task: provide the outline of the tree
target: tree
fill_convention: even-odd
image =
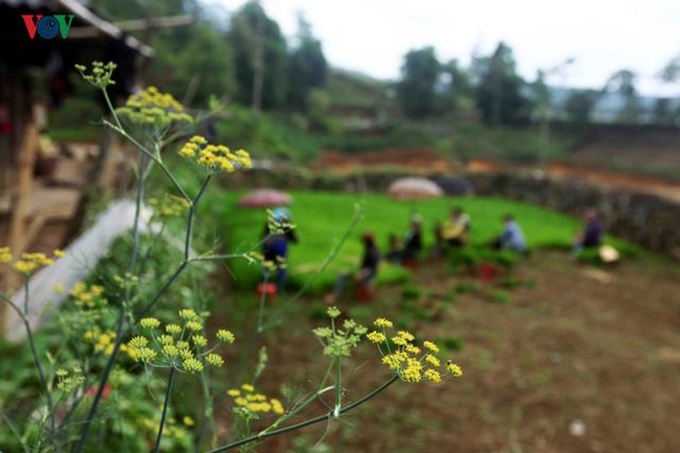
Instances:
[[[397,86],[397,95],[405,115],[411,118],[423,118],[435,112],[435,86],[439,73],[439,64],[433,47],[426,47],[421,49],[409,51],[404,58],[404,63],[401,70],[403,76]]]
[[[604,93],[616,93],[624,99],[624,105],[620,111],[617,120],[627,124],[633,124],[637,122],[638,118],[638,96],[635,84],[637,77],[636,73],[628,69],[623,69],[614,73],[607,81],[603,90]]]
[[[437,93],[437,111],[444,114],[451,113],[455,114],[461,107],[465,103],[464,99],[472,95],[472,88],[469,75],[463,68],[461,68],[457,59],[453,59],[441,65],[436,91]]]
[[[290,55],[289,68],[289,85],[288,98],[289,106],[296,110],[308,112],[309,106],[309,95],[313,90],[327,87],[328,65],[322,50],[321,42],[313,36],[310,25],[304,18],[302,14],[298,16],[298,27],[297,46]]]
[[[582,130],[586,128],[589,124],[591,115],[598,97],[598,93],[594,90],[585,90],[575,90],[571,91],[565,102],[564,108],[569,120],[573,125]]]
[[[481,113],[483,121],[493,127],[502,124],[520,124],[528,121],[531,103],[522,93],[525,83],[516,73],[515,63],[512,50],[501,41],[489,59],[479,58],[476,63],[477,69],[481,75],[480,82],[477,88],[476,97],[476,104]]]
[[[664,82],[669,83],[680,82],[680,54],[674,58],[670,60],[664,68],[660,72],[659,76]]]
[[[193,25],[145,30],[140,37],[144,42],[149,41],[156,54],[145,69],[144,81],[149,84],[163,87],[180,99],[204,105],[212,94],[222,97],[232,95],[234,88],[234,74],[231,48],[223,33],[212,23],[206,20],[201,20]],[[91,4],[109,15],[115,20],[138,19],[187,14],[191,14],[198,18],[208,16],[197,0],[93,0]]]
[[[210,96],[229,97],[233,95],[235,89],[234,70],[231,45],[225,40],[225,36],[206,22],[201,22],[187,27],[162,31],[154,41],[156,56],[154,63],[149,70],[148,81],[158,86],[166,86],[181,99],[187,102],[205,106]]]
[[[231,28],[229,35],[234,51],[235,75],[238,88],[236,95],[237,100],[245,104],[250,103],[255,110],[281,108],[284,104],[287,92],[287,70],[288,58],[286,42],[277,23],[268,17],[259,2],[255,0],[251,0],[239,9],[231,18]]]

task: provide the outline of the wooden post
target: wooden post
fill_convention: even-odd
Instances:
[[[11,216],[9,230],[9,239],[8,244],[12,253],[16,256],[22,253],[25,246],[26,220],[33,178],[33,171],[38,147],[39,127],[34,121],[30,121],[25,124],[20,145],[18,160],[18,173],[17,184],[12,195],[11,207]],[[5,336],[8,326],[8,305],[4,303],[0,305],[0,333]],[[7,289],[11,291],[16,289],[18,285],[17,273],[9,272],[6,279]]]

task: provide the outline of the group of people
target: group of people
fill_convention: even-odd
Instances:
[[[418,214],[413,214],[410,219],[408,231],[402,238],[392,233],[388,238],[388,251],[383,256],[379,251],[374,234],[366,231],[361,237],[363,251],[360,266],[356,273],[343,273],[338,277],[333,294],[327,299],[331,302],[341,296],[345,289],[348,279],[353,276],[355,283],[361,287],[370,286],[376,277],[380,261],[384,259],[389,262],[413,269],[422,252],[423,246],[422,228],[424,219]],[[276,208],[263,231],[263,253],[265,261],[273,263],[276,270],[276,283],[280,292],[285,286],[287,246],[289,242],[297,243],[298,239],[290,220],[290,213],[285,208]],[[465,247],[469,242],[472,226],[471,216],[458,207],[453,207],[450,216],[445,222],[436,222],[433,229],[434,241],[432,252],[433,257],[443,256],[447,249]],[[512,214],[506,214],[503,218],[503,229],[489,244],[491,248],[498,250],[508,250],[523,254],[527,251],[526,239],[521,227]],[[574,238],[572,256],[576,258],[583,249],[598,247],[602,244],[603,229],[599,214],[593,209],[588,209],[585,213],[585,224],[583,230]]]

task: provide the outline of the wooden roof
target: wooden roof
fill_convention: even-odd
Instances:
[[[80,0],[0,0],[0,26],[2,30],[0,50],[0,68],[43,67],[51,56],[58,53],[67,64],[84,63],[94,60],[118,60],[123,56],[141,55],[149,58],[153,53],[152,49],[135,38],[126,34]],[[44,39],[37,35],[31,40],[21,16],[25,14],[40,14],[44,15],[65,14],[73,14],[74,18],[69,33],[65,39],[59,35],[53,39]],[[78,37],[78,30],[84,28],[90,30],[94,27],[99,33],[93,37],[91,33],[86,37]]]

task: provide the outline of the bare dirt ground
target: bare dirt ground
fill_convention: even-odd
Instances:
[[[492,172],[520,168],[485,160],[471,160],[464,166],[458,166],[444,159],[433,150],[425,148],[398,149],[364,154],[360,153],[350,155],[331,152],[322,152],[313,169],[331,169],[341,175],[355,171],[380,168],[395,168],[415,173],[448,172]],[[550,163],[547,168],[548,174],[554,177],[584,179],[594,183],[652,194],[680,201],[680,183],[668,181],[658,178],[605,170],[590,164],[586,161],[583,166],[572,163]],[[673,152],[669,151],[664,154],[666,158],[680,160],[680,156],[676,157],[667,157]],[[606,158],[608,152],[600,150],[601,157]],[[637,157],[644,160],[644,154]]]
[[[429,262],[415,272],[413,282],[424,290],[417,304],[435,316],[430,320],[416,320],[411,330],[442,345],[454,338],[463,345],[462,351],[446,350],[442,356],[454,359],[466,369],[463,378],[438,385],[397,383],[372,402],[346,415],[340,422],[324,423],[259,444],[255,451],[313,451],[299,446],[321,443],[335,452],[632,452],[680,452],[680,330],[680,271],[661,264],[630,260],[610,269],[600,270],[569,261],[563,252],[538,252],[519,265],[514,274],[522,281],[535,282],[535,286],[507,290],[511,301],[500,305],[494,295],[494,287],[473,278],[453,276],[442,262]],[[309,330],[326,323],[309,315],[318,298],[303,299],[266,338],[270,362],[260,385],[265,391],[277,394],[280,382],[291,382],[294,388],[312,389],[326,370],[321,349]],[[347,363],[347,402],[355,400],[389,378],[391,373],[380,364],[378,351],[364,343]],[[367,324],[378,315],[412,323],[413,315],[405,308],[400,286],[378,288],[379,301],[362,305],[347,299],[339,305]],[[461,281],[473,284],[476,290],[450,298]],[[328,410],[320,403],[307,414],[316,415]]]

